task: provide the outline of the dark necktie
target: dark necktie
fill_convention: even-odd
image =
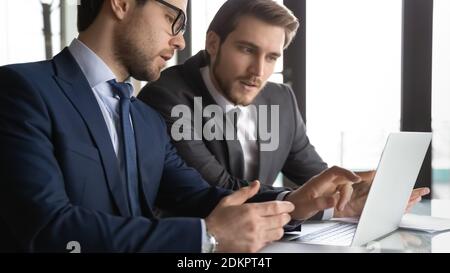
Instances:
[[[238,118],[241,113],[240,109],[236,107],[226,113],[226,118],[228,119],[227,124],[228,126],[232,126],[233,134],[233,139],[227,141],[227,145],[228,145],[231,164],[230,165],[232,175],[233,175],[243,180],[244,174],[244,164],[245,164],[244,160],[242,147],[240,142],[238,138]]]
[[[130,119],[130,108],[132,97],[131,99],[132,87],[129,83],[119,83],[114,80],[108,81],[108,82],[118,94],[120,98],[120,122],[122,130],[123,152],[123,157],[125,168],[125,172],[124,176],[126,180],[128,199],[132,215],[137,216],[141,215],[139,199],[138,180],[138,174],[136,152],[136,147],[134,133]]]

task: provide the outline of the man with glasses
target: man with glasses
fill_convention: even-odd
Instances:
[[[0,251],[53,252],[212,252],[217,251],[254,252],[283,235],[283,227],[292,219],[306,219],[321,209],[346,204],[351,193],[351,182],[358,182],[360,178],[351,172],[333,167],[310,181],[307,187],[291,193],[290,198],[295,202],[275,201],[283,193],[275,190],[257,194],[260,185],[257,181],[235,192],[209,186],[194,169],[189,168],[177,154],[166,132],[165,122],[156,111],[134,98],[130,77],[145,81],[154,81],[159,78],[161,70],[176,51],[184,48],[183,32],[186,24],[186,0],[81,0],[78,10],[78,27],[80,34],[69,46],[51,60],[33,63],[8,65],[0,68]],[[179,217],[159,219],[154,214],[154,206],[173,211]]]
[[[185,12],[181,9],[165,1],[161,0],[155,0],[158,2],[168,7],[173,10],[176,14],[174,14],[170,17],[169,22],[172,22],[172,36],[177,36],[180,32],[182,36],[183,35],[186,29],[186,16]]]

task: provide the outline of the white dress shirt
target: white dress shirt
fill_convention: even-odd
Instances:
[[[217,90],[212,81],[210,76],[209,65],[200,69],[203,80],[209,92],[218,105],[222,108],[225,114],[227,114],[232,110],[238,110],[237,129],[237,136],[242,148],[244,160],[244,179],[252,181],[258,178],[259,155],[257,137],[257,112],[255,106],[246,106],[236,105],[232,103],[227,99]]]
[[[207,66],[200,69],[203,80],[209,92],[218,105],[227,113],[235,108],[239,108],[241,114],[239,115],[237,124],[238,128],[238,139],[242,147],[244,159],[244,179],[249,180],[257,179],[259,156],[257,137],[257,112],[252,107],[246,106],[235,105],[228,100],[217,90],[212,81],[210,73],[210,67]],[[322,220],[327,220],[332,218],[334,213],[334,208],[324,210]],[[284,200],[285,196],[290,192],[286,191],[281,193],[277,196],[276,200]]]

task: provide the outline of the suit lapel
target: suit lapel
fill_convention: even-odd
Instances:
[[[270,166],[270,163],[271,155],[266,152],[262,152],[261,149],[261,141],[259,131],[259,122],[260,118],[259,113],[259,109],[258,111],[256,129],[257,127],[257,142],[259,157],[258,155],[259,160],[258,169],[258,176],[257,176],[261,181],[265,181],[267,178],[267,171]],[[266,105],[269,103],[263,98],[264,90],[261,90],[260,94],[256,97],[253,103],[257,108],[258,110],[260,105]],[[270,121],[270,109],[268,109],[268,116],[267,120]]]
[[[103,165],[106,173],[109,189],[116,203],[118,209],[123,216],[130,216],[130,210],[126,201],[126,191],[124,183],[122,183],[117,158],[112,145],[107,127],[97,101],[84,75],[73,57],[67,48],[54,58],[57,73],[55,79],[68,98],[72,103],[82,117],[86,124],[94,141],[98,147]]]
[[[153,196],[157,190],[154,185],[150,185],[148,181],[152,181],[151,177],[149,177],[149,173],[154,173],[148,168],[152,167],[147,163],[155,161],[151,157],[151,146],[153,143],[149,140],[148,136],[151,135],[151,132],[155,132],[158,130],[156,128],[152,128],[151,122],[145,120],[144,118],[138,110],[136,106],[136,101],[132,101],[131,114],[133,122],[133,126],[135,137],[136,143],[136,147],[140,147],[136,149],[137,155],[139,175],[139,180],[142,187],[142,190],[149,213],[153,216],[153,212],[152,210],[153,204],[152,200],[154,200]]]
[[[190,84],[195,96],[202,97],[203,107],[204,108],[209,105],[213,104],[217,104],[207,89],[200,72],[200,69],[208,64],[206,58],[206,51],[201,51],[187,61],[183,66],[183,73],[186,83]],[[244,174],[244,163],[243,152],[239,140],[233,140],[223,141],[223,145],[225,145],[228,152],[227,158],[230,174],[239,178],[243,178]],[[216,123],[216,128],[220,128],[222,132],[225,140],[225,133],[224,128]],[[203,126],[210,119],[202,118]],[[225,115],[223,118],[225,122]]]

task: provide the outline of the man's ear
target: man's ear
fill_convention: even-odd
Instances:
[[[112,12],[117,19],[122,20],[124,19],[126,15],[129,11],[131,9],[131,5],[132,5],[130,0],[105,0],[110,3],[109,4]]]
[[[208,53],[211,57],[211,58],[215,58],[219,50],[220,44],[220,37],[213,31],[209,31],[207,34],[205,46],[205,48]]]

